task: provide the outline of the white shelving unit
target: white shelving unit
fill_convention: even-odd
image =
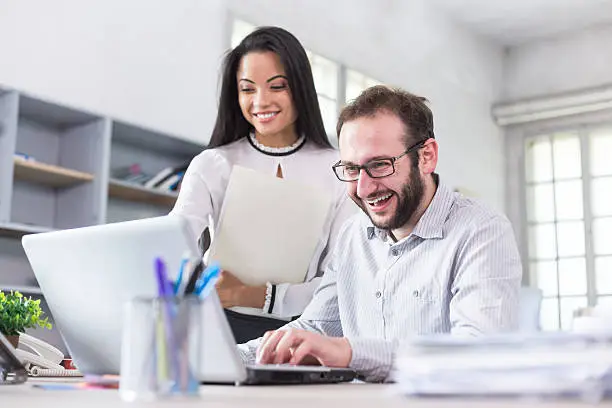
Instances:
[[[0,85],[0,290],[18,290],[33,296],[43,296],[21,246],[21,238],[25,235],[168,214],[176,199],[176,192],[154,189],[112,178],[113,169],[138,164],[146,174],[154,174],[167,167],[176,167],[186,163],[205,148],[178,137],[35,97]]]

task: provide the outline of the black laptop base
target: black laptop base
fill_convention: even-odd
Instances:
[[[287,385],[331,383],[350,382],[356,378],[356,374],[353,370],[335,369],[327,371],[309,371],[287,370],[265,370],[251,369],[247,368],[247,379],[244,384],[251,385]]]

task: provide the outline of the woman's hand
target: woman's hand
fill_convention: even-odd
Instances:
[[[250,286],[246,285],[239,279],[228,271],[223,270],[216,284],[217,293],[223,307],[228,308],[236,306],[262,308],[265,302],[266,286]]]

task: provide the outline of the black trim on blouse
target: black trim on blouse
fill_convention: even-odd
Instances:
[[[302,142],[296,147],[293,149],[289,151],[280,153],[270,152],[263,150],[256,145],[253,141],[250,136],[247,136],[248,141],[254,149],[266,155],[278,157],[281,156],[285,156],[290,155],[296,152],[304,146],[306,142],[306,138],[304,138]]]
[[[270,314],[272,313],[275,301],[276,290],[276,286],[275,284],[271,284],[271,291],[270,304],[268,308],[268,314]]]

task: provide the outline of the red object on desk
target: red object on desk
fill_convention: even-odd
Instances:
[[[73,364],[73,360],[71,359],[65,359],[59,364],[62,366],[66,369],[69,370],[75,370],[78,368]]]

